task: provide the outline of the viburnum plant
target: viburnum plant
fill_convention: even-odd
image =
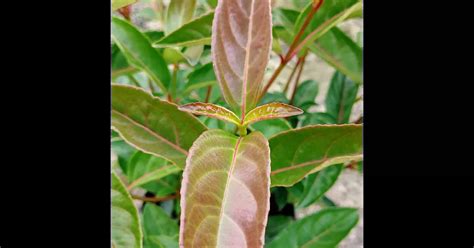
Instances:
[[[170,0],[166,7],[160,0],[151,2],[153,17],[161,23],[159,30],[143,32],[131,21],[133,0],[112,0],[112,9],[117,10],[112,19],[112,148],[118,158],[112,172],[112,247],[264,247],[335,247],[359,221],[356,209],[337,206],[325,195],[343,170],[362,166],[362,124],[348,122],[362,81],[362,47],[337,26],[346,20],[361,17],[362,2],[358,0],[292,0],[292,8],[272,7],[271,0]],[[308,53],[313,53],[336,69],[331,80],[325,103],[326,112],[314,112],[315,99],[318,93],[318,82],[311,80],[299,83]],[[296,60],[295,65],[281,92],[268,92],[284,68]],[[300,219],[295,219],[295,211],[317,203],[323,206],[322,210]],[[272,50],[280,59],[280,63],[265,83],[267,66]],[[133,199],[144,203],[139,212]]]

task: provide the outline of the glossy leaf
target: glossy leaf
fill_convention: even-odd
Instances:
[[[269,150],[267,141],[261,133],[253,132],[243,137],[238,137],[221,130],[209,130],[201,135],[194,143],[189,155],[183,177],[181,192],[181,214],[180,247],[262,247],[269,208],[269,175],[270,171]]]
[[[159,247],[166,248],[178,247],[179,235],[179,228],[175,220],[171,219],[165,211],[160,207],[154,204],[146,203],[143,212],[143,224],[144,238],[145,248]]]
[[[138,0],[112,0],[112,10],[114,11],[126,6],[127,6],[136,2]]]
[[[318,124],[337,124],[337,122],[335,118],[331,115],[327,113],[321,112],[317,112],[315,113],[305,113],[305,118],[302,122],[303,127],[304,126]]]
[[[139,150],[157,156],[162,157],[176,164],[179,167],[183,169],[189,149],[194,141],[206,128],[202,123],[193,116],[178,110],[176,105],[159,99],[139,88],[122,85],[112,85],[112,126],[127,142]]]
[[[127,190],[115,173],[112,173],[111,201],[112,205],[111,209],[112,211],[111,225],[112,233],[112,246],[118,248],[142,248],[142,237],[143,237],[137,210]]]
[[[186,85],[185,92],[189,92],[196,89],[216,84],[216,79],[212,64],[213,63],[208,63],[190,73],[188,76],[188,82]]]
[[[279,215],[271,215],[268,220],[268,224],[266,230],[265,239],[265,243],[268,243],[267,244],[272,241],[275,237],[289,225],[293,222],[293,218],[289,216]]]
[[[302,37],[302,39],[306,38],[309,34],[311,36],[306,44],[311,44],[317,39],[327,33],[329,30],[349,17],[355,12],[359,12],[362,7],[362,1],[358,0],[325,0],[320,7],[311,20]],[[313,7],[311,2],[301,13],[298,18],[295,25],[294,30],[295,34],[300,30],[307,16]]]
[[[255,107],[262,88],[262,81],[266,67],[268,62],[272,39],[272,24],[269,0],[237,0],[233,1],[219,1],[215,13],[215,17],[213,22],[212,51],[215,72],[219,82],[223,95],[228,103],[234,108],[235,112],[244,116],[249,111]]]
[[[332,166],[328,167],[316,173],[310,175],[303,181],[304,189],[300,202],[297,204],[297,208],[304,208],[309,206],[317,201],[321,197],[333,186],[343,169],[344,168],[342,164]]]
[[[360,86],[342,74],[337,71],[332,77],[326,98],[326,112],[331,115],[335,119],[337,124],[344,123],[348,123],[351,113],[353,105],[357,96],[358,88]]]
[[[169,34],[179,28],[184,24],[190,21],[193,17],[196,5],[196,0],[172,0],[169,4],[167,10],[165,20],[164,31],[165,29],[165,34]]]
[[[269,138],[276,134],[280,133],[280,132],[289,130],[292,128],[289,122],[284,119],[268,119],[270,120],[265,120],[260,122],[252,123],[250,127],[255,130],[262,132],[266,138]]]
[[[182,169],[162,158],[158,157],[138,151],[138,152],[134,154],[129,163],[129,173],[128,171],[129,184],[128,189],[144,185],[150,182],[157,183],[158,179],[160,179],[172,174],[179,172]],[[174,188],[170,190],[173,192]]]
[[[212,23],[214,16],[214,12],[210,12],[185,24],[173,32],[172,32],[154,43],[153,44],[154,47],[181,47],[185,46],[206,45],[211,43]]]
[[[287,104],[274,102],[275,103],[271,103],[259,106],[249,112],[245,117],[243,124],[245,126],[252,123],[264,120],[287,117],[302,114],[303,112],[302,110],[293,106]]]
[[[116,138],[112,138],[111,145],[112,150],[117,156],[118,163],[120,167],[124,173],[127,173],[128,165],[129,160],[131,157],[136,151],[133,147],[127,144],[123,139],[119,137],[114,137]]]
[[[163,92],[167,92],[167,87],[169,84],[170,78],[170,74],[166,63],[157,50],[151,47],[149,39],[128,22],[115,17],[112,17],[112,37],[114,41],[118,46],[127,59],[130,64],[146,72],[147,74],[153,81]]]
[[[214,104],[208,103],[197,102],[195,103],[191,103],[183,105],[178,108],[179,110],[198,115],[203,115],[236,124],[236,125],[240,125],[240,119],[231,111],[223,107]]]
[[[294,222],[275,237],[272,242],[268,244],[268,248],[322,248],[337,247],[337,245],[350,231],[358,222],[358,214],[356,209],[348,208],[326,208],[314,214]]]
[[[309,126],[284,132],[275,136],[270,139],[272,169],[271,178],[272,186],[291,186],[303,179],[306,175],[317,172],[331,165],[343,163],[351,161],[360,161],[362,158],[362,125],[351,124],[349,125],[325,125]]]
[[[294,106],[296,106],[304,111],[306,111],[311,107],[315,105],[315,101],[319,90],[319,86],[317,82],[313,80],[306,80],[298,86],[294,99]]]
[[[360,83],[362,82],[362,48],[355,42],[337,27],[334,27],[321,37],[314,43],[308,46],[310,50],[323,59],[339,71],[346,75],[355,82]]]

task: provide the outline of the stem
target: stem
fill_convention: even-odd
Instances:
[[[309,24],[312,18],[317,11],[319,9],[323,2],[323,0],[319,0],[317,4],[313,6],[310,12],[306,18],[304,22],[296,36],[294,38],[291,44],[289,49],[284,57],[281,57],[280,64],[273,74],[268,82],[264,88],[259,98],[259,100],[264,96],[275,80],[289,61],[290,61],[297,52],[296,48],[297,44],[297,43],[301,37],[303,35],[306,28]]]
[[[312,18],[322,4],[323,2],[323,0],[319,0],[317,4],[315,6],[313,3],[313,6],[310,12],[306,18],[302,26],[297,34],[294,39],[287,53],[287,58],[286,58],[287,60],[289,55],[290,57],[297,45],[297,43],[300,39],[302,35],[303,35],[306,28],[309,24]]]
[[[247,126],[238,126],[238,130],[239,136],[242,136],[240,137],[247,135]]]
[[[128,21],[132,20],[130,19],[131,9],[131,4],[126,6],[125,6],[119,9],[118,10],[119,13]]]
[[[298,60],[290,75],[290,76],[285,86],[283,91],[285,94],[286,95],[290,84],[296,71],[299,66],[301,62],[301,60]]]
[[[179,69],[179,64],[175,63],[173,69],[172,79],[170,87],[170,92],[168,94],[168,99],[171,103],[172,101],[172,97],[175,97],[176,95],[177,77],[177,73]]]
[[[154,90],[154,88],[151,80],[148,76],[147,83],[148,81],[148,85],[150,89],[150,92],[153,96]]]
[[[212,89],[212,85],[210,85],[209,87],[208,85],[205,101],[206,104],[207,102],[208,104],[209,100],[211,93]]]
[[[301,67],[300,65],[296,80],[295,81],[293,90],[292,95],[290,99],[289,104],[292,105],[294,100],[295,95],[297,90],[298,83],[299,83],[302,72],[304,67],[305,61],[305,60],[307,53],[304,53],[306,54],[302,56],[304,57],[299,58],[298,61],[301,61]]]
[[[141,200],[147,202],[153,202],[155,203],[169,200],[177,198],[180,195],[176,194],[163,197],[150,197],[135,195],[131,194],[132,198],[134,199]]]
[[[133,75],[127,75],[127,77],[131,80],[134,85],[140,88],[141,88],[140,84],[139,83],[134,77]]]

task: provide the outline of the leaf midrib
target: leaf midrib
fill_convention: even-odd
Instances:
[[[168,140],[159,134],[155,132],[148,127],[134,120],[125,114],[118,111],[119,110],[113,109],[112,108],[112,112],[113,112],[124,118],[129,121],[145,130],[145,131],[149,133],[156,138],[157,138],[174,148],[177,151],[185,155],[186,157],[188,154],[188,152],[176,144]]]

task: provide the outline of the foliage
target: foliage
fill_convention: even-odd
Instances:
[[[112,172],[112,243],[114,247],[331,247],[336,247],[358,222],[357,209],[336,206],[325,194],[336,182],[342,172],[355,167],[362,168],[362,124],[351,122],[352,110],[362,84],[362,47],[337,25],[349,19],[361,17],[361,0],[293,0],[283,7],[266,0],[171,0],[166,7],[161,0],[152,1],[155,21],[160,23],[159,29],[147,30],[129,16],[141,15],[129,6],[142,2],[113,0],[114,15],[112,19],[112,125],[111,144],[118,161]],[[322,105],[317,103],[321,82],[312,79],[301,80],[304,67],[315,67],[306,61],[310,52],[335,69]],[[273,83],[290,61],[297,61],[283,89],[277,89]],[[318,203],[324,209],[300,219],[295,219],[295,212]],[[267,66],[271,53],[282,58],[276,71],[268,71]],[[124,14],[123,7],[132,13]]]

